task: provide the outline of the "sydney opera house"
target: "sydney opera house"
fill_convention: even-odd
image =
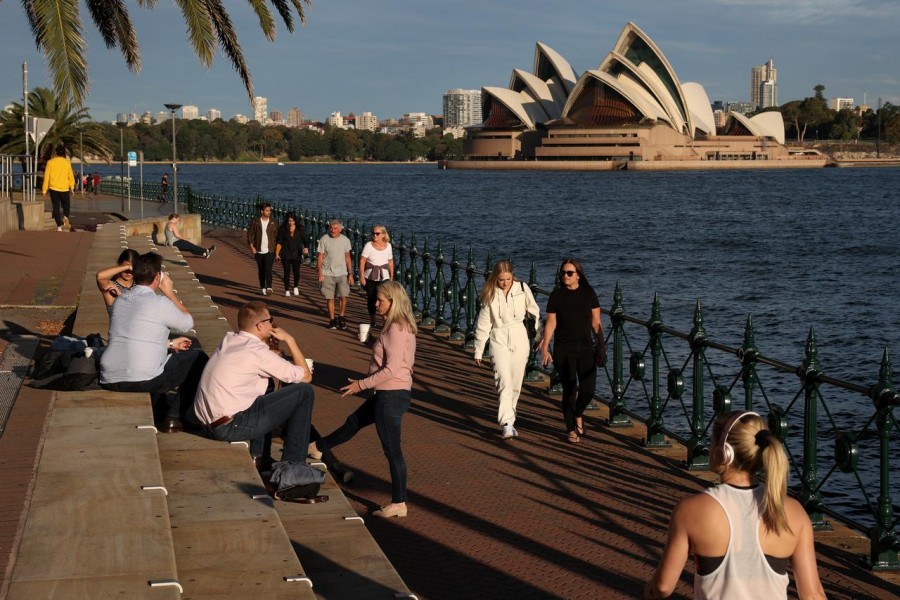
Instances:
[[[699,83],[681,83],[665,56],[648,36],[633,23],[626,24],[615,45],[598,66],[577,76],[565,58],[541,42],[536,44],[532,73],[514,68],[508,88],[482,87],[482,114],[485,120],[479,125],[467,128],[464,144],[464,160],[447,163],[450,168],[634,169],[799,166],[823,166],[815,158],[792,153],[785,147],[785,129],[781,112],[765,112],[752,117],[730,112],[723,126],[717,129],[711,105],[704,88]]]

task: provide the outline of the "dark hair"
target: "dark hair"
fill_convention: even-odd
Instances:
[[[294,220],[297,230],[302,233],[303,231],[303,227],[302,223],[293,212],[288,212],[284,217],[281,227],[285,232],[289,232],[289,225],[288,220],[293,219]]]
[[[117,260],[117,265],[121,265],[126,262],[130,262],[133,268],[140,255],[136,250],[128,248],[122,251],[119,256]]]
[[[264,202],[259,205],[259,210],[261,213],[264,209],[268,208],[272,208],[272,204],[268,202]]]
[[[56,146],[55,153],[56,155],[61,157],[65,157],[67,153],[64,145],[60,144],[61,145]]]
[[[159,254],[149,252],[139,256],[132,264],[132,269],[134,276],[134,283],[140,285],[150,285],[156,276],[161,272],[162,258]]]
[[[557,272],[557,278],[559,278],[559,272],[561,272],[563,268],[566,264],[571,264],[575,269],[578,275],[580,284],[590,285],[589,283],[583,269],[582,265],[579,260],[572,258],[565,258],[560,264],[559,268]]]

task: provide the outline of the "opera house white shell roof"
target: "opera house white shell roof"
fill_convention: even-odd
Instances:
[[[693,82],[681,83],[669,62],[649,36],[633,23],[627,23],[611,51],[607,54],[596,69],[589,70],[577,76],[567,61],[551,48],[540,42],[536,43],[532,74],[520,69],[513,69],[508,88],[486,87],[482,89],[482,129],[534,129],[543,124],[558,120],[575,125],[596,126],[645,123],[664,125],[693,139],[716,136],[716,127],[709,99],[702,85]],[[732,112],[725,130],[744,135],[773,137],[783,144],[785,139],[783,118],[779,112],[766,112],[750,118]]]

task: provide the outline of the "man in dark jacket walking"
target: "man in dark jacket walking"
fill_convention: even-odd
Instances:
[[[274,293],[272,288],[273,264],[276,259],[275,248],[278,226],[277,222],[272,216],[272,207],[270,203],[263,203],[260,208],[260,216],[253,219],[248,228],[247,239],[251,252],[257,263],[258,269],[259,285],[263,296]]]

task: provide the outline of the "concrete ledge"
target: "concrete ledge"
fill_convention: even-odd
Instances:
[[[165,239],[164,232],[168,217],[163,218],[128,221],[124,223],[126,235],[130,237],[143,235],[152,236],[158,245],[165,245]],[[197,214],[181,214],[180,224],[179,228],[183,236],[194,244],[200,245],[202,240],[202,227],[201,216]]]
[[[16,224],[18,229],[29,231],[40,231],[44,229],[44,201],[36,201],[34,202],[12,202],[15,212]]]

